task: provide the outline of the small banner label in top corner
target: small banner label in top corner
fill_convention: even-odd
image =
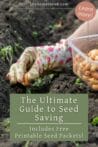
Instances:
[[[94,18],[96,14],[96,8],[94,4],[88,1],[84,1],[79,3],[78,4],[75,9],[75,14],[79,20],[84,21],[88,21]]]

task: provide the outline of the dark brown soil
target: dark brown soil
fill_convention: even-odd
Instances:
[[[15,0],[2,0],[4,1],[0,1],[0,48],[1,48],[7,45],[12,45],[15,50],[13,60],[13,62],[15,62],[23,51],[27,46],[33,46],[45,44],[50,44],[54,43],[58,41],[62,38],[65,37],[65,38],[73,32],[81,23],[74,15],[74,9],[75,5],[79,2],[79,0],[74,2],[73,1],[66,1],[68,2],[68,6],[66,6],[71,8],[69,9],[43,9],[39,10],[29,9],[23,9],[28,7],[28,5],[25,0],[19,0],[21,1]],[[98,127],[93,127],[90,123],[90,121],[93,117],[98,116],[98,92],[95,92],[90,89],[83,81],[81,85],[74,84],[77,78],[77,76],[73,74],[71,62],[70,66],[63,70],[64,71],[53,72],[54,74],[53,78],[49,78],[49,76],[45,76],[41,85],[37,85],[36,83],[31,86],[27,88],[19,84],[12,86],[10,86],[9,82],[5,80],[5,77],[9,69],[10,65],[8,61],[0,59],[0,117],[1,121],[4,118],[9,117],[9,94],[12,93],[27,93],[28,91],[32,93],[42,93],[46,92],[57,93],[88,93],[89,95],[89,115],[88,113],[89,119],[89,138],[88,142],[84,143],[80,143],[80,147],[98,147]],[[31,146],[46,147],[75,147],[75,143],[66,142],[48,143],[42,142],[40,143],[31,145]],[[19,143],[21,144],[15,143],[14,144],[8,140],[9,136],[10,135],[5,134],[2,140],[2,137],[0,137],[0,147],[22,147],[24,143]],[[51,28],[51,24],[52,25],[60,20],[61,20],[63,21],[64,27],[59,30],[57,29],[55,30]],[[37,37],[32,36],[32,34],[35,30],[38,34]],[[0,128],[0,133],[3,134],[3,128]],[[97,7],[98,3],[97,0],[95,2]],[[16,47],[16,43],[20,44],[18,45],[20,46]]]

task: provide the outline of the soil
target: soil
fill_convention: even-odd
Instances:
[[[75,5],[80,1],[78,0],[74,1],[76,2],[71,1],[67,1],[67,6],[65,7],[70,7],[70,9],[50,9],[37,9],[27,9],[29,4],[28,4],[26,0],[19,0],[21,1],[15,0],[2,0],[4,1],[0,1],[0,49],[8,45],[12,45],[15,50],[13,60],[13,64],[17,60],[25,48],[25,47],[30,46],[34,46],[46,44],[50,44],[54,43],[58,41],[62,38],[65,38],[71,34],[82,22],[81,22],[75,17],[74,13],[74,9]],[[61,71],[53,72],[54,75],[53,78],[49,78],[49,76],[45,76],[43,84],[39,86],[35,84],[35,85],[32,86],[27,88],[19,84],[12,86],[10,85],[8,81],[5,80],[6,75],[10,67],[9,61],[0,59],[0,116],[1,120],[7,117],[9,117],[9,106],[10,108],[9,99],[9,94],[12,93],[26,93],[29,91],[32,93],[46,93],[50,92],[55,93],[88,93],[89,95],[89,115],[88,113],[89,119],[89,138],[88,142],[82,142],[80,143],[81,147],[98,147],[98,127],[93,127],[90,123],[91,119],[96,116],[98,116],[98,98],[97,100],[98,93],[91,90],[83,81],[81,85],[74,84],[77,78],[77,76],[73,73],[72,68],[72,63],[70,63],[70,66],[65,69]],[[0,135],[0,147],[22,147],[24,144],[24,142],[20,143],[14,143],[10,142],[9,138],[9,134],[4,133],[4,131],[2,127],[0,127],[0,133],[4,135]],[[70,142],[63,142],[51,143],[41,142],[39,143],[31,144],[31,146],[46,147],[75,147],[75,144]],[[60,29],[52,29],[51,26],[61,20],[62,21],[63,21],[64,26]],[[36,37],[31,34],[36,31],[38,35],[37,37]],[[97,0],[95,0],[95,5],[98,6],[98,4]],[[18,44],[18,47],[16,47],[16,44]]]

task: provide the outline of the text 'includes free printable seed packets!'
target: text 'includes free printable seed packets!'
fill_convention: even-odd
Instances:
[[[25,140],[40,141],[44,140],[49,141],[59,141],[57,140],[64,141],[87,141],[88,139],[88,95],[86,94],[11,94],[10,97],[10,115],[11,119],[10,136],[11,140]]]

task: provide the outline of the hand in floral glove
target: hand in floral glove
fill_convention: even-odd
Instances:
[[[66,63],[70,61],[71,59],[71,49],[69,48],[68,47],[65,39],[61,39],[60,42],[53,45],[47,46],[49,45],[43,46],[33,47],[29,47],[24,50],[23,54],[22,54],[17,62],[13,64],[12,65],[10,69],[8,75],[7,73],[7,78],[9,79],[11,84],[16,84],[18,82],[26,86],[30,84],[31,81],[36,79],[40,77],[45,71],[48,71],[56,68],[60,68],[66,66]]]

